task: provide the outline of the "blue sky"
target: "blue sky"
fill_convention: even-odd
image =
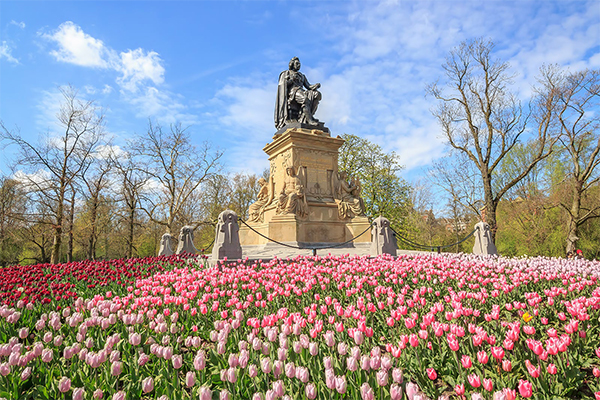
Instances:
[[[19,128],[23,136],[33,141],[41,134],[54,131],[59,86],[70,84],[80,89],[80,96],[94,100],[106,110],[107,131],[118,146],[134,133],[144,133],[150,117],[164,125],[177,122],[189,127],[198,143],[206,140],[225,151],[224,162],[227,170],[259,173],[269,165],[261,148],[270,141],[274,132],[273,115],[278,73],[287,68],[290,57],[299,56],[303,71],[311,83],[321,82],[323,99],[316,115],[336,135],[347,133],[362,136],[398,154],[406,168],[403,176],[412,182],[423,176],[430,163],[446,151],[439,128],[430,111],[436,102],[425,96],[425,86],[441,78],[444,56],[462,41],[482,36],[496,42],[495,55],[510,62],[516,75],[515,87],[526,101],[539,68],[545,63],[556,63],[574,70],[600,67],[600,1],[259,1],[0,1],[0,118],[7,127]],[[4,151],[0,167],[6,173],[11,152]]]

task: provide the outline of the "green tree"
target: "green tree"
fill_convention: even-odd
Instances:
[[[382,148],[366,139],[350,134],[345,134],[341,136],[346,142],[340,147],[338,162],[339,170],[347,172],[349,176],[357,177],[360,181],[362,189],[361,196],[365,202],[366,216],[373,219],[381,215],[389,219],[395,229],[403,229],[410,209],[410,187],[398,174],[403,168],[398,157],[394,152],[388,153],[384,152]]]

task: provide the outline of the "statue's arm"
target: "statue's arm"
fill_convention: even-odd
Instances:
[[[320,83],[317,83],[313,85],[310,84],[307,79],[305,75],[303,73],[303,83],[306,88],[310,90],[316,90],[320,88]]]

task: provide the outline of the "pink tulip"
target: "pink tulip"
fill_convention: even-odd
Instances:
[[[467,369],[472,367],[472,362],[469,356],[467,355],[463,355],[461,358],[461,363],[463,367]]]
[[[100,389],[96,389],[93,394],[93,398],[98,400],[103,398],[103,391]]]
[[[211,400],[212,396],[212,392],[209,387],[203,386],[200,388],[199,395],[200,400]]]
[[[437,373],[435,369],[433,368],[427,368],[426,371],[427,375],[429,379],[433,380],[437,379]]]
[[[219,396],[219,400],[231,400],[231,396],[230,392],[226,389],[224,389],[220,392]]]
[[[116,376],[120,375],[122,372],[122,363],[118,361],[116,361],[112,363],[111,368],[111,375]]]
[[[85,389],[83,388],[75,388],[73,392],[73,400],[83,400],[85,392]]]
[[[376,375],[377,384],[380,386],[387,386],[389,379],[388,372],[384,370],[379,370]]]
[[[191,371],[186,372],[185,383],[188,388],[194,386],[195,384],[195,373]]]
[[[390,390],[390,394],[391,400],[401,400],[403,395],[402,386],[399,386],[399,385],[395,383],[391,385]]]
[[[483,385],[482,385],[486,391],[492,391],[493,389],[493,382],[492,380],[488,378],[484,378],[483,381]]]
[[[305,393],[307,398],[312,400],[316,398],[317,394],[316,390],[316,386],[312,383],[310,383],[306,385],[305,389]]]
[[[361,396],[362,400],[374,400],[374,392],[373,390],[368,383],[364,382],[360,388]]]
[[[472,387],[477,388],[480,386],[481,386],[481,382],[480,378],[476,373],[467,376],[467,378],[469,383]]]
[[[60,380],[58,386],[59,391],[62,393],[64,393],[70,390],[71,388],[71,380],[66,377],[63,376]]]
[[[253,378],[257,376],[258,372],[258,368],[255,364],[251,364],[248,368],[248,374],[250,378]]]
[[[32,371],[31,367],[26,367],[22,372],[20,378],[21,376],[21,380],[24,381],[28,379],[31,375]],[[5,376],[4,374],[3,376]]]
[[[144,393],[148,393],[152,391],[154,388],[154,378],[152,377],[146,377],[142,382],[142,390]]]
[[[286,363],[284,368],[285,370],[285,375],[290,379],[294,377],[296,372],[294,363],[293,363],[289,362],[291,363]]]
[[[478,361],[482,364],[487,364],[488,360],[488,357],[487,352],[486,352],[482,350],[477,353],[477,357]]]
[[[183,360],[181,355],[177,354],[178,355],[174,355],[171,360],[174,369],[180,369],[183,363]]]
[[[46,363],[48,363],[52,360],[53,356],[53,351],[49,349],[44,349],[42,352],[41,357],[42,361]]]
[[[118,391],[113,395],[112,400],[125,400],[126,396],[126,393],[123,391]]]
[[[519,394],[524,397],[528,398],[532,396],[532,387],[531,383],[525,380],[520,379],[519,382],[518,386]]]

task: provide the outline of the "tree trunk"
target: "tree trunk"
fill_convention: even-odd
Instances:
[[[69,220],[68,243],[68,263],[73,261],[74,237],[74,221],[75,209],[74,211],[75,205],[75,191],[73,190],[71,198],[71,205],[69,215]]]
[[[64,206],[64,193],[60,193],[59,195],[57,207],[56,218],[54,227],[53,244],[51,256],[51,264],[58,264],[60,261],[60,250],[62,242],[62,229]]]
[[[128,258],[132,258],[133,256],[133,241],[134,235],[135,219],[135,208],[130,208],[129,212],[128,241],[128,247],[127,254]]]
[[[490,227],[492,242],[495,244],[496,233],[497,229],[496,213],[497,203],[494,199],[491,182],[492,180],[490,175],[482,172],[482,176],[484,185],[484,192],[485,214],[484,222],[488,223]]]
[[[90,235],[88,239],[88,253],[87,258],[91,260],[96,260],[96,224],[98,204],[98,200],[97,196],[93,196],[92,201],[90,213],[90,218],[91,230]]]
[[[578,231],[581,208],[582,187],[583,183],[577,180],[573,189],[573,198],[570,212],[568,215],[568,232],[566,240],[566,250],[567,254],[570,252],[574,252],[578,249],[576,245],[579,239],[578,235]]]

